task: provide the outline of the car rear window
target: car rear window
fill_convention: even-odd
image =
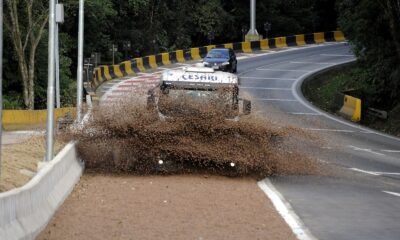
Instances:
[[[207,58],[229,58],[229,54],[227,50],[212,50],[207,54]]]

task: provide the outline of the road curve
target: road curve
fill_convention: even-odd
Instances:
[[[324,177],[318,176],[275,177],[271,180],[275,187],[291,206],[314,236],[319,239],[399,239],[400,233],[400,139],[389,136],[348,122],[319,110],[306,101],[300,91],[301,82],[308,76],[318,71],[340,64],[355,60],[349,45],[345,43],[331,43],[309,47],[293,49],[240,60],[238,66],[238,74],[241,80],[241,89],[251,95],[259,113],[274,121],[310,130],[318,133],[326,144],[323,148],[310,150],[316,158],[339,167],[340,171],[337,175]]]

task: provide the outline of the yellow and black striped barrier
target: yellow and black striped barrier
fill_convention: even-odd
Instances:
[[[149,69],[154,69],[160,66],[173,64],[174,63],[183,63],[187,61],[198,60],[205,57],[205,56],[212,48],[230,48],[237,52],[249,53],[254,51],[278,48],[285,48],[291,46],[300,46],[308,44],[315,44],[327,42],[337,42],[344,41],[345,37],[341,31],[333,31],[329,32],[325,32],[306,34],[288,36],[269,39],[264,39],[259,41],[243,42],[220,44],[182,50],[178,50],[171,52],[148,56],[139,58],[135,58],[128,61],[125,61],[117,65],[100,66],[94,70],[94,79],[90,84],[86,84],[86,91],[91,95],[99,85],[106,81],[130,75],[134,75],[139,72],[144,72]]]

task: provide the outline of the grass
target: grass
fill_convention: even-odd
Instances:
[[[315,105],[324,110],[333,113],[337,111],[339,106],[335,96],[339,93],[344,91],[348,87],[348,83],[351,78],[352,67],[343,67],[345,68],[331,70],[306,81],[303,85],[302,88],[303,93],[306,98]]]
[[[355,65],[350,65],[341,68],[328,71],[308,80],[303,84],[302,89],[304,96],[312,103],[316,106],[328,112],[335,114],[340,108],[337,98],[337,94],[349,91],[352,91],[351,95],[358,97],[356,90],[367,87],[357,80],[358,75],[360,72]],[[364,100],[363,105],[363,110],[361,124],[374,129],[396,136],[400,137],[400,104],[388,111],[388,119],[381,119],[368,115],[366,110],[370,106],[366,106]],[[372,106],[375,108],[380,109],[384,109],[385,106]]]

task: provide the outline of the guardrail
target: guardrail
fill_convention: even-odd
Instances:
[[[259,41],[243,42],[230,43],[214,45],[210,45],[202,47],[181,50],[138,58],[123,62],[117,65],[101,66],[95,69],[94,73],[93,82],[85,84],[85,88],[90,95],[95,96],[95,89],[104,82],[115,78],[119,78],[130,75],[134,75],[139,72],[144,72],[149,69],[153,69],[159,66],[167,65],[175,63],[182,63],[188,61],[197,60],[203,58],[212,48],[230,48],[238,52],[248,53],[259,50],[265,50],[277,48],[282,48],[292,46],[300,46],[308,44],[312,44],[336,41],[344,41],[345,37],[341,31],[333,31],[329,32],[322,32],[316,33],[295,35],[283,37],[279,37],[270,39],[264,39]]]
[[[344,94],[343,97],[342,103],[343,103],[339,111],[340,114],[354,122],[359,122],[361,121],[362,103],[361,99],[348,95]]]
[[[22,187],[14,189],[8,192],[0,193],[0,239],[11,240],[34,239],[44,229],[51,218],[73,189],[74,186],[79,180],[84,168],[83,164],[77,157],[76,147],[74,143],[69,143],[52,161],[45,164],[34,177],[32,180]]]
[[[47,110],[3,110],[3,125],[4,129],[9,130],[18,129],[22,127],[28,126],[32,127],[33,126],[38,126],[46,124],[47,116]],[[60,108],[55,110],[55,116],[56,122],[60,118],[68,114],[75,120],[76,110],[75,108]]]

